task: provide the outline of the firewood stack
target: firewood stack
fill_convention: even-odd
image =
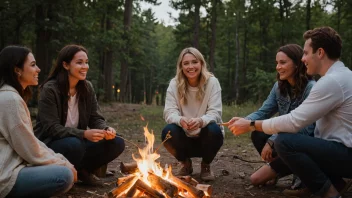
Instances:
[[[190,176],[185,176],[179,177],[173,176],[171,172],[171,167],[167,171],[163,169],[163,175],[159,176],[152,172],[148,172],[147,179],[150,185],[143,181],[142,175],[139,171],[136,163],[121,163],[120,168],[122,173],[127,175],[117,179],[117,187],[111,190],[108,194],[108,198],[125,197],[140,197],[161,198],[184,197],[201,198],[205,198],[210,197],[212,193],[212,189],[211,185],[200,184],[194,179]]]

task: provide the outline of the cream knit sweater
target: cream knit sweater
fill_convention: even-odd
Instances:
[[[201,118],[203,122],[202,128],[206,126],[211,122],[221,123],[222,110],[221,87],[216,77],[210,77],[207,82],[205,86],[205,94],[203,98],[200,102],[201,103],[199,108],[195,114],[195,118]],[[169,124],[173,123],[180,126],[180,119],[185,116],[184,112],[186,111],[187,106],[180,103],[180,100],[177,93],[177,87],[176,80],[175,78],[170,81],[166,96],[164,112],[164,117],[165,121]],[[195,131],[195,133],[190,132],[186,132],[186,135],[190,137],[197,137],[200,131],[200,130]],[[221,128],[224,136],[224,131],[222,127]]]
[[[5,85],[0,88],[0,169],[0,198],[5,197],[12,189],[16,181],[19,171],[26,166],[34,166],[54,164],[66,166],[70,168],[72,165],[60,154],[55,153],[35,137],[34,135],[29,111],[25,102],[16,90],[11,86]]]

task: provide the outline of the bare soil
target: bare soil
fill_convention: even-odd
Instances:
[[[276,198],[285,197],[282,193],[284,189],[290,187],[292,176],[288,176],[280,179],[278,183],[274,186],[264,186],[256,187],[250,184],[249,177],[253,172],[264,164],[262,163],[251,163],[242,161],[238,159],[234,159],[233,156],[239,156],[244,159],[252,161],[260,161],[259,155],[255,150],[248,136],[243,138],[235,137],[231,134],[227,134],[225,138],[224,144],[214,160],[211,166],[217,180],[207,183],[213,186],[213,192],[212,197],[221,198],[230,198],[234,197],[238,198],[249,197]],[[145,110],[143,105],[125,104],[113,103],[115,104],[101,105],[102,111],[111,126],[115,127],[120,134],[126,139],[140,146],[144,145],[143,127],[147,123],[141,120],[141,113]],[[132,153],[138,156],[138,151],[135,146],[127,142],[125,150],[117,159],[108,164],[108,170],[112,171],[115,175],[101,178],[104,182],[104,187],[93,187],[77,184],[68,192],[58,198],[84,198],[103,197],[111,190],[116,187],[117,178],[121,177],[120,168],[120,162],[133,162]],[[163,167],[166,164],[173,166],[173,172],[176,172],[179,167],[178,161],[161,146],[159,152],[161,156],[158,160]],[[199,175],[200,169],[200,159],[193,158],[194,174],[191,176],[201,183],[206,183],[201,180]],[[162,121],[162,114],[158,113],[153,113],[144,118],[149,122],[148,128],[153,129],[153,121],[158,119]],[[161,129],[159,124],[154,131],[156,138],[155,148],[160,145],[160,137]]]

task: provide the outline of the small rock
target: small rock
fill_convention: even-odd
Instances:
[[[239,177],[243,179],[245,177],[245,173],[243,172],[238,172]]]

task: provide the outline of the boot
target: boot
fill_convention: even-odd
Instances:
[[[214,174],[211,170],[210,168],[210,164],[207,164],[202,162],[201,165],[201,171],[200,176],[203,181],[211,181],[215,180],[215,178]]]
[[[177,176],[186,176],[191,175],[193,171],[192,162],[190,158],[188,158],[183,162],[181,162],[182,166],[181,168],[176,175]]]

